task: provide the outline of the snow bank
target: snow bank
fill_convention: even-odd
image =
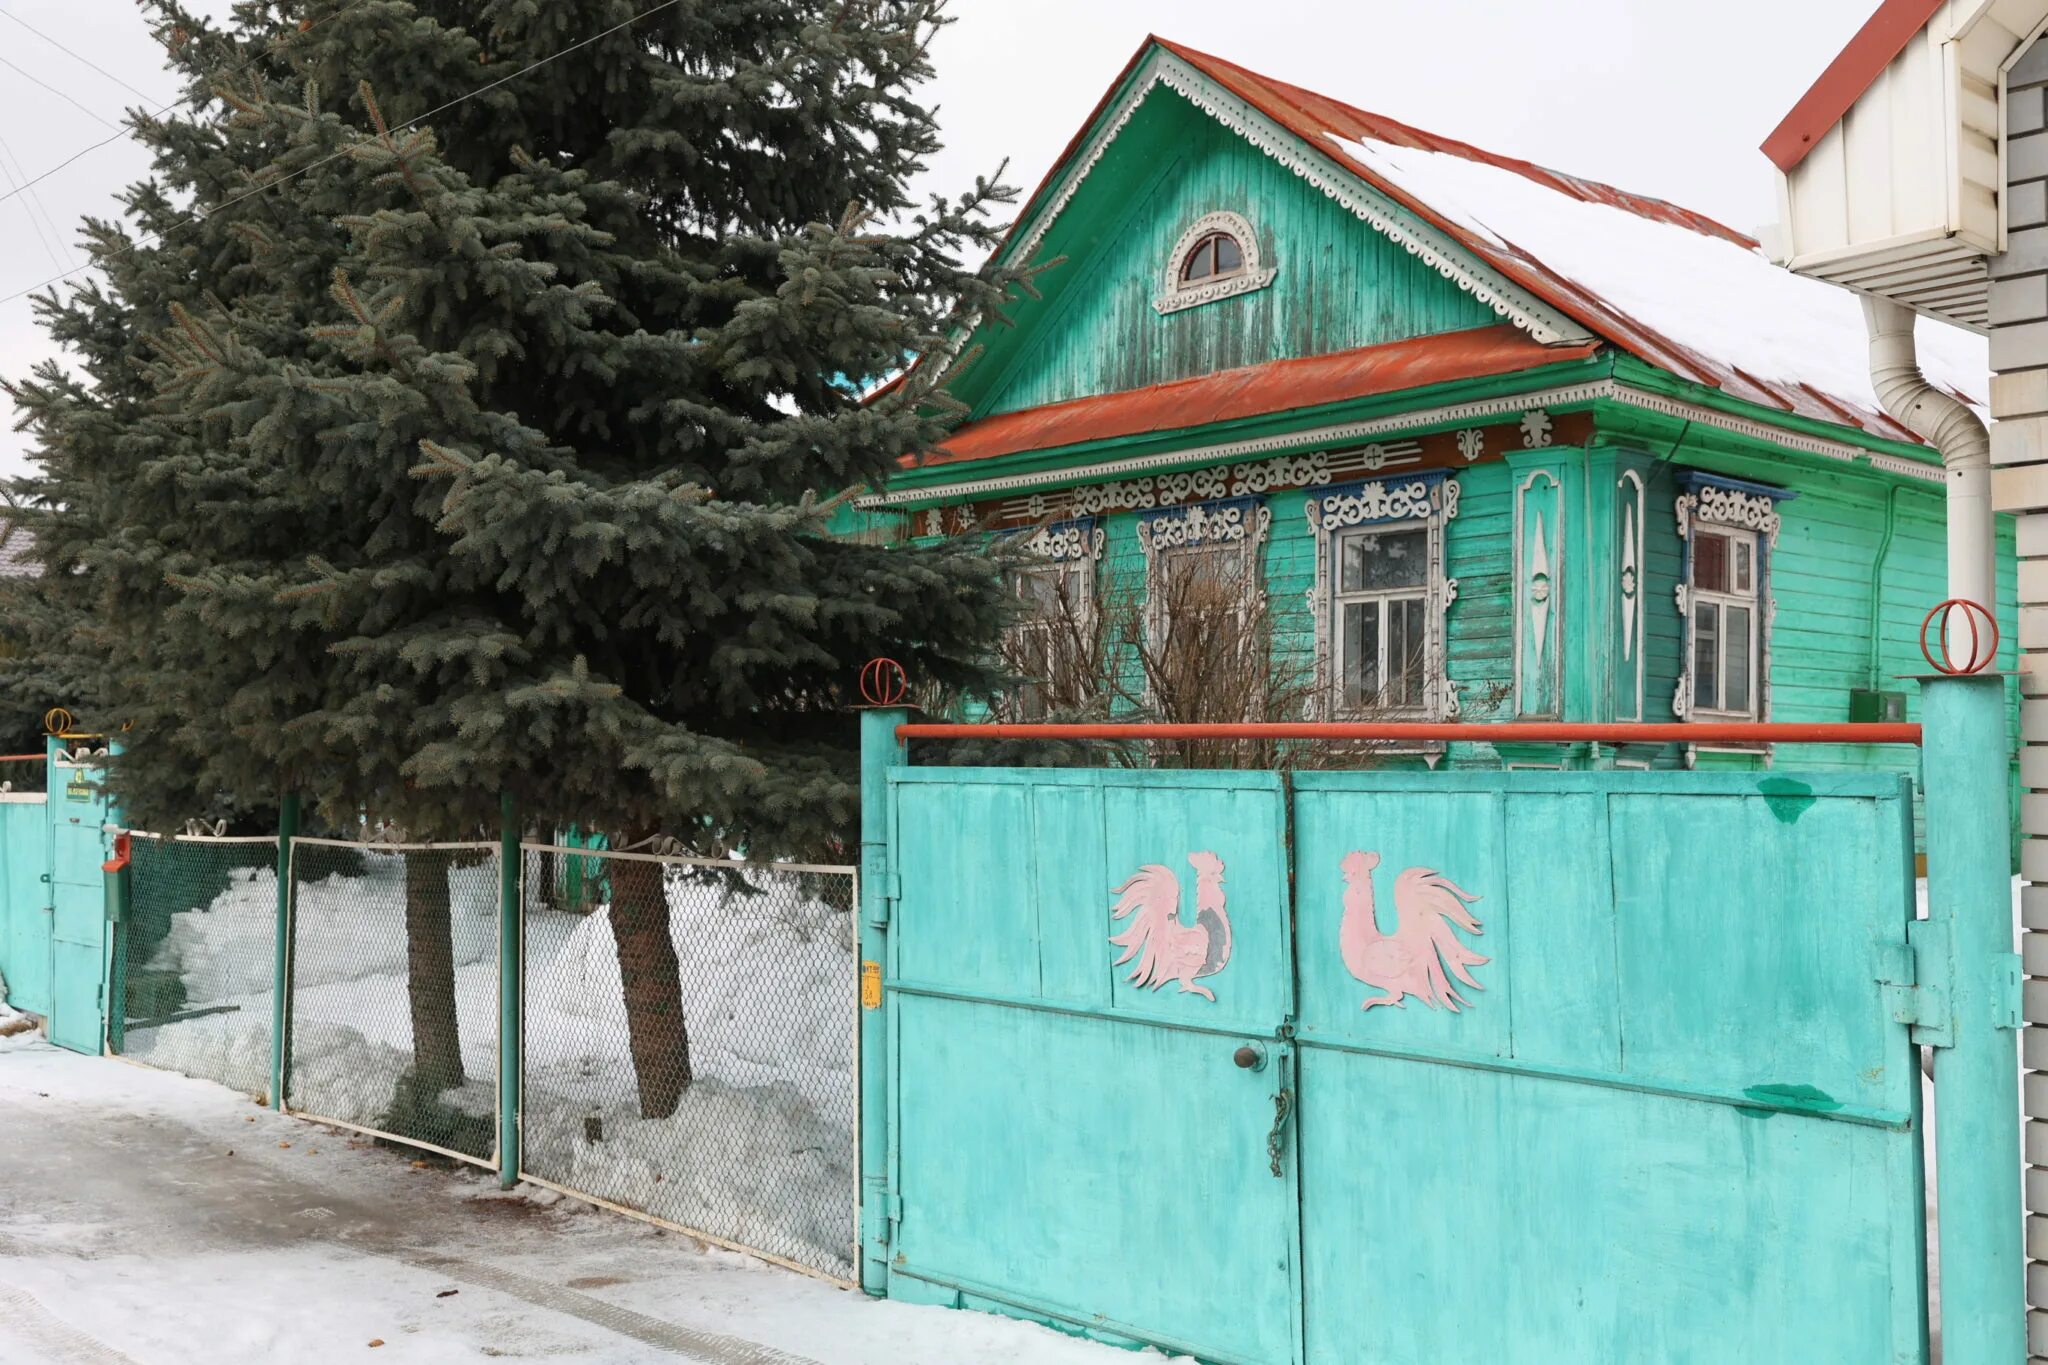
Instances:
[[[677,948],[694,1081],[672,1116],[642,1119],[609,914],[530,913],[526,920],[525,1170],[532,1175],[838,1275],[852,1274],[856,976],[852,914],[811,898],[728,895],[720,887],[669,880],[670,934]]]
[[[43,1030],[31,1017],[12,1008],[7,1002],[7,990],[4,976],[0,976],[0,1052],[12,1047],[25,1046],[42,1041]]]
[[[368,872],[359,876],[336,874],[299,886],[294,911],[295,988],[302,989],[406,971],[403,870],[400,858],[387,855],[369,859]],[[230,887],[203,909],[177,913],[147,968],[175,971],[185,983],[188,1004],[199,1005],[269,992],[278,886],[274,869],[233,869]],[[448,878],[456,965],[480,962],[495,953],[496,881],[457,869]]]
[[[294,1015],[290,1103],[295,1110],[374,1127],[388,1116],[402,1076],[412,1065],[402,858],[370,853],[361,875],[336,873],[300,885],[294,912]],[[171,1023],[126,1031],[124,1054],[155,1066],[213,1080],[249,1094],[267,1094],[271,1078],[276,873],[270,868],[231,869],[229,887],[204,908],[178,912],[144,970],[173,973],[184,986],[184,1004]],[[466,1072],[485,1083],[481,1097],[463,1088],[458,1111],[494,1113],[496,1065],[496,874],[452,867],[449,873],[451,927]]]

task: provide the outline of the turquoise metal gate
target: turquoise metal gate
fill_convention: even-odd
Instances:
[[[902,852],[889,967],[895,1145],[888,1156],[901,1209],[890,1244],[891,1296],[1048,1316],[1112,1338],[1148,1341],[1220,1362],[1299,1359],[1298,1208],[1290,1150],[1291,1060],[1285,1041],[1293,976],[1287,908],[1284,792],[1273,774],[901,769],[894,776],[894,847]]]
[[[47,804],[49,817],[52,944],[51,1003],[47,1036],[57,1046],[94,1056],[103,1052],[108,957],[106,884],[102,868],[108,854],[107,808],[101,759],[81,743],[70,749],[71,736],[50,736],[50,787]]]
[[[1301,1155],[1307,1356],[1311,1361],[1916,1362],[1924,1358],[1924,1221],[1917,1056],[1885,983],[1905,983],[1912,902],[1911,790],[1903,779],[1606,772],[1361,773],[1302,775],[1295,800]],[[1414,991],[1399,1009],[1377,1004],[1405,986]]]
[[[1911,1365],[1927,1356],[1918,1068],[1899,993],[1912,987],[1910,791],[1900,779],[1625,773],[1326,774],[1300,777],[1291,797],[1274,774],[900,768],[888,772],[888,861],[871,927],[886,926],[888,1096],[886,1164],[867,1186],[885,1217],[865,1224],[890,1296],[1023,1314],[1221,1362],[1884,1361]]]

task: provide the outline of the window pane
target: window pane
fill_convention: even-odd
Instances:
[[[1693,700],[1695,707],[1716,710],[1721,709],[1719,657],[1719,607],[1711,603],[1702,603],[1695,607],[1695,639],[1693,657]]]
[[[1752,564],[1753,546],[1747,541],[1734,542],[1734,587],[1737,592],[1747,593],[1753,591],[1753,568]]]
[[[1163,575],[1152,608],[1169,619],[1184,638],[1198,638],[1206,623],[1241,610],[1245,604],[1246,576],[1251,561],[1240,547],[1228,546],[1220,548],[1184,550],[1168,553],[1163,561]]]
[[[1726,710],[1748,712],[1751,706],[1751,609],[1744,607],[1729,606],[1725,609],[1726,647]]]
[[[1730,543],[1726,537],[1694,530],[1694,539],[1692,582],[1697,588],[1707,591],[1725,592],[1729,590],[1729,555]]]
[[[1339,592],[1380,591],[1427,586],[1428,532],[1422,528],[1398,532],[1354,534],[1341,541],[1339,583]]]
[[[1235,238],[1226,235],[1214,238],[1215,258],[1215,269],[1218,274],[1224,274],[1236,271],[1243,267],[1243,259],[1241,247]]]
[[[1030,569],[1017,573],[1014,584],[1016,595],[1024,605],[1026,616],[1041,619],[1056,619],[1079,605],[1079,571],[1072,567]]]
[[[1387,602],[1388,666],[1386,707],[1399,709],[1420,708],[1424,703],[1426,670],[1425,602],[1419,598],[1404,598]]]
[[[1190,253],[1182,275],[1184,281],[1195,281],[1210,277],[1215,273],[1215,238],[1204,238]]]
[[[1381,686],[1378,663],[1381,622],[1381,604],[1375,601],[1344,604],[1341,610],[1340,693],[1343,707],[1349,709],[1378,705]]]

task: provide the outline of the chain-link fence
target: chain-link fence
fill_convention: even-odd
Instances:
[[[287,1108],[299,1113],[488,1166],[495,1166],[498,1092],[498,937],[500,854],[496,844],[370,844],[299,838],[292,841],[293,904],[290,919]]]
[[[268,1098],[275,1008],[274,957],[277,904],[277,842],[274,838],[166,837],[134,833],[128,910],[114,937],[108,1036],[112,1050],[135,1060],[217,1082],[253,1096]]]
[[[524,846],[522,1177],[667,1222],[715,1241],[847,1282],[854,1275],[857,1093],[855,892],[852,869],[722,863],[531,844]]]

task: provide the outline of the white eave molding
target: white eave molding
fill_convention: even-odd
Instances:
[[[1597,339],[1581,325],[1474,259],[1454,238],[1414,215],[1351,172],[1169,52],[1159,48],[1150,55],[1122,97],[1104,116],[1099,131],[1069,165],[1053,196],[1009,254],[1015,260],[1027,260],[1147,98],[1162,85],[1176,92],[1310,185],[1545,345],[1579,344]]]
[[[1786,429],[1607,379],[1234,442],[1185,447],[1143,455],[868,495],[854,500],[860,510],[894,509],[1085,484],[1182,466],[1197,466],[1346,446],[1384,436],[1582,406],[1597,401],[1613,402],[1842,463],[1861,464],[1890,475],[1939,486],[1947,481],[1943,467]]]

